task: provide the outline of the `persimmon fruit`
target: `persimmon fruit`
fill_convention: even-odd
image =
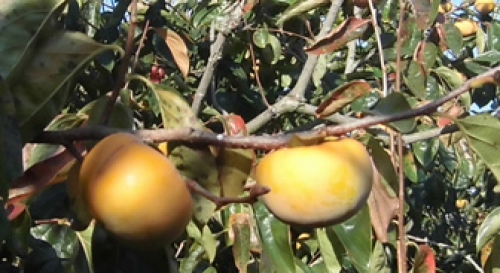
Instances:
[[[477,22],[471,19],[462,19],[464,20],[459,20],[454,23],[455,27],[457,27],[462,35],[464,37],[468,37],[474,35],[477,31],[478,27]]]
[[[311,227],[319,227],[339,223],[351,217],[364,206],[371,191],[372,183],[372,166],[370,157],[363,144],[353,139],[341,139],[333,141],[329,141],[316,145],[285,148],[269,153],[261,159],[256,169],[256,177],[257,183],[270,188],[270,192],[262,196],[262,199],[271,212],[278,218],[287,223]]]
[[[126,245],[143,249],[152,249],[172,242],[182,234],[191,218],[193,209],[192,197],[185,182],[171,161],[156,149],[145,144],[133,135],[125,133],[118,133],[109,136],[97,143],[84,159],[79,174],[79,183],[85,204],[88,206],[91,215],[109,231],[120,242]]]
[[[495,6],[495,1],[493,0],[476,0],[474,4],[475,8],[479,13],[484,14],[488,14],[492,12],[494,10]]]

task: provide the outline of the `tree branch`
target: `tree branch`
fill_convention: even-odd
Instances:
[[[226,37],[222,32],[219,32],[215,41],[212,48],[213,50],[209,58],[208,62],[201,80],[196,92],[194,98],[192,105],[192,110],[196,115],[200,110],[202,101],[206,94],[209,86],[211,82],[214,71],[221,57],[222,52],[224,43],[225,43]]]
[[[354,130],[368,127],[379,124],[384,124],[396,121],[433,113],[438,107],[446,102],[459,96],[467,91],[472,87],[477,87],[478,82],[484,83],[486,79],[495,79],[500,78],[500,66],[468,80],[462,86],[438,99],[420,107],[402,112],[389,115],[372,116],[354,120],[345,124],[327,126],[309,131],[295,133],[255,136],[229,136],[208,131],[191,128],[139,130],[133,132],[144,140],[156,143],[174,140],[219,146],[270,150],[280,148],[286,146],[292,135],[297,134],[302,137],[335,136],[345,134]],[[121,131],[118,129],[101,126],[91,126],[58,131],[45,131],[35,138],[34,143],[40,143],[59,144],[71,141],[103,138],[110,134]]]
[[[288,98],[294,99],[298,101],[302,100],[306,91],[318,60],[318,56],[309,54],[308,57],[300,75],[293,89],[281,100],[276,103],[247,123],[247,128],[249,132],[254,132],[269,121],[275,116],[286,112],[281,112],[282,108],[286,106],[287,101],[284,99]],[[326,35],[331,29],[334,22],[337,17],[338,13],[343,2],[343,0],[333,0],[322,28],[316,38],[316,40]]]

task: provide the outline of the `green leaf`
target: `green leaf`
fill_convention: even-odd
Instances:
[[[500,62],[500,52],[498,51],[487,51],[487,52],[477,55],[474,59],[474,61],[479,62],[484,62],[488,64],[490,64]]]
[[[319,246],[321,253],[321,255],[325,263],[327,270],[327,272],[332,273],[336,273],[340,272],[342,268],[341,261],[342,257],[337,254],[335,250],[340,247],[343,248],[338,239],[331,241],[327,233],[329,229],[322,228],[318,228],[316,231],[316,235],[318,240]]]
[[[482,223],[478,230],[476,241],[476,251],[478,252],[491,240],[496,236],[500,234],[500,207],[498,207],[489,213]]]
[[[183,97],[179,95],[176,91],[169,87],[164,85],[154,85],[153,91],[157,98],[159,103],[164,128],[180,128],[185,127],[200,128],[198,129],[204,128],[202,124],[194,113],[189,105]]]
[[[48,41],[43,44],[35,51],[36,55],[24,69],[24,73],[22,78],[9,75],[7,81],[11,89],[16,105],[17,116],[20,124],[22,137],[24,142],[29,142],[58,114],[66,102],[70,90],[71,82],[76,73],[96,55],[107,50],[122,50],[117,46],[100,44],[94,41],[82,33],[74,32],[55,32]]]
[[[16,65],[21,66],[25,65],[18,65],[21,59],[31,58],[34,46],[49,35],[54,31],[54,21],[59,15],[65,5],[66,1],[54,0],[5,0],[0,2],[0,30],[2,34],[0,37],[0,53],[2,57],[0,61],[0,75],[7,78]]]
[[[486,114],[480,114],[482,115],[469,116],[465,118],[457,120],[456,124],[457,124],[462,132],[466,134],[470,146],[484,161],[495,177],[497,181],[500,181],[500,157],[498,156],[500,153],[500,141],[498,137],[498,133],[500,130],[500,120],[493,116]],[[495,191],[499,191],[499,185],[496,185]]]
[[[269,32],[265,29],[257,29],[253,34],[253,42],[257,47],[261,48],[265,48],[269,40]]]
[[[458,53],[462,50],[463,46],[463,38],[458,28],[455,27],[453,23],[447,23],[442,25],[445,35],[445,40],[447,47],[453,51],[453,52]]]
[[[379,241],[376,241],[370,260],[369,273],[389,273],[393,272],[387,258],[385,253],[383,244]]]
[[[425,44],[424,55],[423,66],[424,64],[425,69],[431,69],[437,61],[438,57],[438,50],[437,46],[433,43],[429,42],[427,42],[423,44]]]
[[[369,212],[367,205],[357,213],[357,214],[341,224],[334,225],[333,228],[338,236],[358,272],[363,273],[368,272],[371,253],[372,239],[372,230]]]
[[[415,157],[424,168],[431,167],[434,163],[435,156],[436,156],[439,149],[439,138],[430,138],[425,140],[419,141],[412,144],[412,149],[414,153]],[[430,130],[430,126],[419,126],[420,131]]]
[[[55,249],[58,256],[63,259],[67,259],[71,257],[76,249],[78,245],[78,241],[75,232],[69,227],[65,225],[51,224],[42,224],[31,228],[31,234],[36,238],[48,242]]]
[[[80,232],[76,232],[77,237],[80,243],[81,247],[84,252],[84,253],[90,273],[94,273],[93,265],[92,252],[92,237],[95,225],[95,223],[91,222],[89,226],[84,230]]]
[[[463,76],[462,76],[458,70],[448,68],[448,67],[441,66],[433,70],[448,86],[451,90],[455,89],[461,86],[464,82]]]
[[[295,273],[295,268],[294,259],[289,238],[289,226],[279,220],[272,214],[271,214],[262,201],[258,201],[253,205],[258,226],[264,249],[270,260],[270,261],[279,272],[284,272]]]
[[[215,237],[212,233],[208,225],[204,225],[202,232],[201,243],[204,248],[206,253],[207,253],[209,262],[212,263],[215,257],[217,248],[217,242]]]
[[[196,149],[181,145],[170,148],[171,141],[168,146],[171,151],[169,157],[183,176],[196,182],[209,191],[218,196],[220,195],[221,187],[218,177],[218,172],[215,158],[208,148],[204,148]],[[213,215],[216,208],[215,204],[199,194],[193,194],[194,208],[194,217],[199,224],[205,224]]]
[[[418,63],[414,61],[410,61],[408,66],[405,70],[403,75],[405,83],[413,94],[419,98],[424,100],[426,93],[426,84],[427,76],[425,71],[423,67]]]
[[[406,111],[411,109],[410,105],[404,96],[404,95],[398,92],[395,92],[380,100],[375,106],[372,110],[367,111],[368,113],[376,115],[388,115]],[[415,119],[412,118],[390,123],[391,126],[402,133],[408,133],[414,130],[416,123]]]
[[[498,51],[500,51],[500,23],[496,21],[492,21],[489,28],[488,29],[488,33],[487,39],[488,49]]]

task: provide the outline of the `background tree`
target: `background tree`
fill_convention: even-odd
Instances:
[[[496,135],[500,128],[496,114],[500,53],[500,26],[493,1],[465,2],[457,6],[435,0],[394,1],[349,0],[193,1],[5,0],[0,2],[0,182],[3,203],[0,219],[2,271],[9,272],[461,272],[492,272],[498,269],[500,217],[497,182],[500,177],[500,151]],[[185,178],[194,198],[193,217],[181,238],[159,250],[146,252],[122,245],[99,224],[81,222],[83,211],[67,193],[72,181],[71,170],[101,138],[120,131],[129,131],[166,154]],[[253,167],[266,152],[288,146],[310,146],[329,136],[358,138],[368,149],[375,171],[373,186],[367,205],[344,223],[315,228],[286,224],[275,217],[258,198],[267,191],[254,185]]]

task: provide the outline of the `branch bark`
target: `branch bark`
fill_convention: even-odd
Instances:
[[[432,114],[441,105],[450,100],[455,98],[468,91],[472,87],[476,87],[477,82],[484,82],[484,79],[500,78],[500,66],[469,80],[460,87],[439,99],[417,108],[402,112],[390,115],[372,116],[354,120],[343,124],[327,126],[309,131],[294,133],[270,135],[252,136],[228,136],[207,131],[190,128],[166,129],[140,130],[133,132],[146,141],[157,143],[174,140],[219,146],[270,150],[286,146],[292,135],[297,134],[302,137],[332,136],[345,134],[354,130],[366,128],[378,124],[384,124],[423,115]],[[36,143],[49,143],[56,144],[67,143],[71,141],[93,139],[100,139],[110,134],[118,132],[120,130],[102,126],[92,126],[59,131],[44,131],[33,141]]]

